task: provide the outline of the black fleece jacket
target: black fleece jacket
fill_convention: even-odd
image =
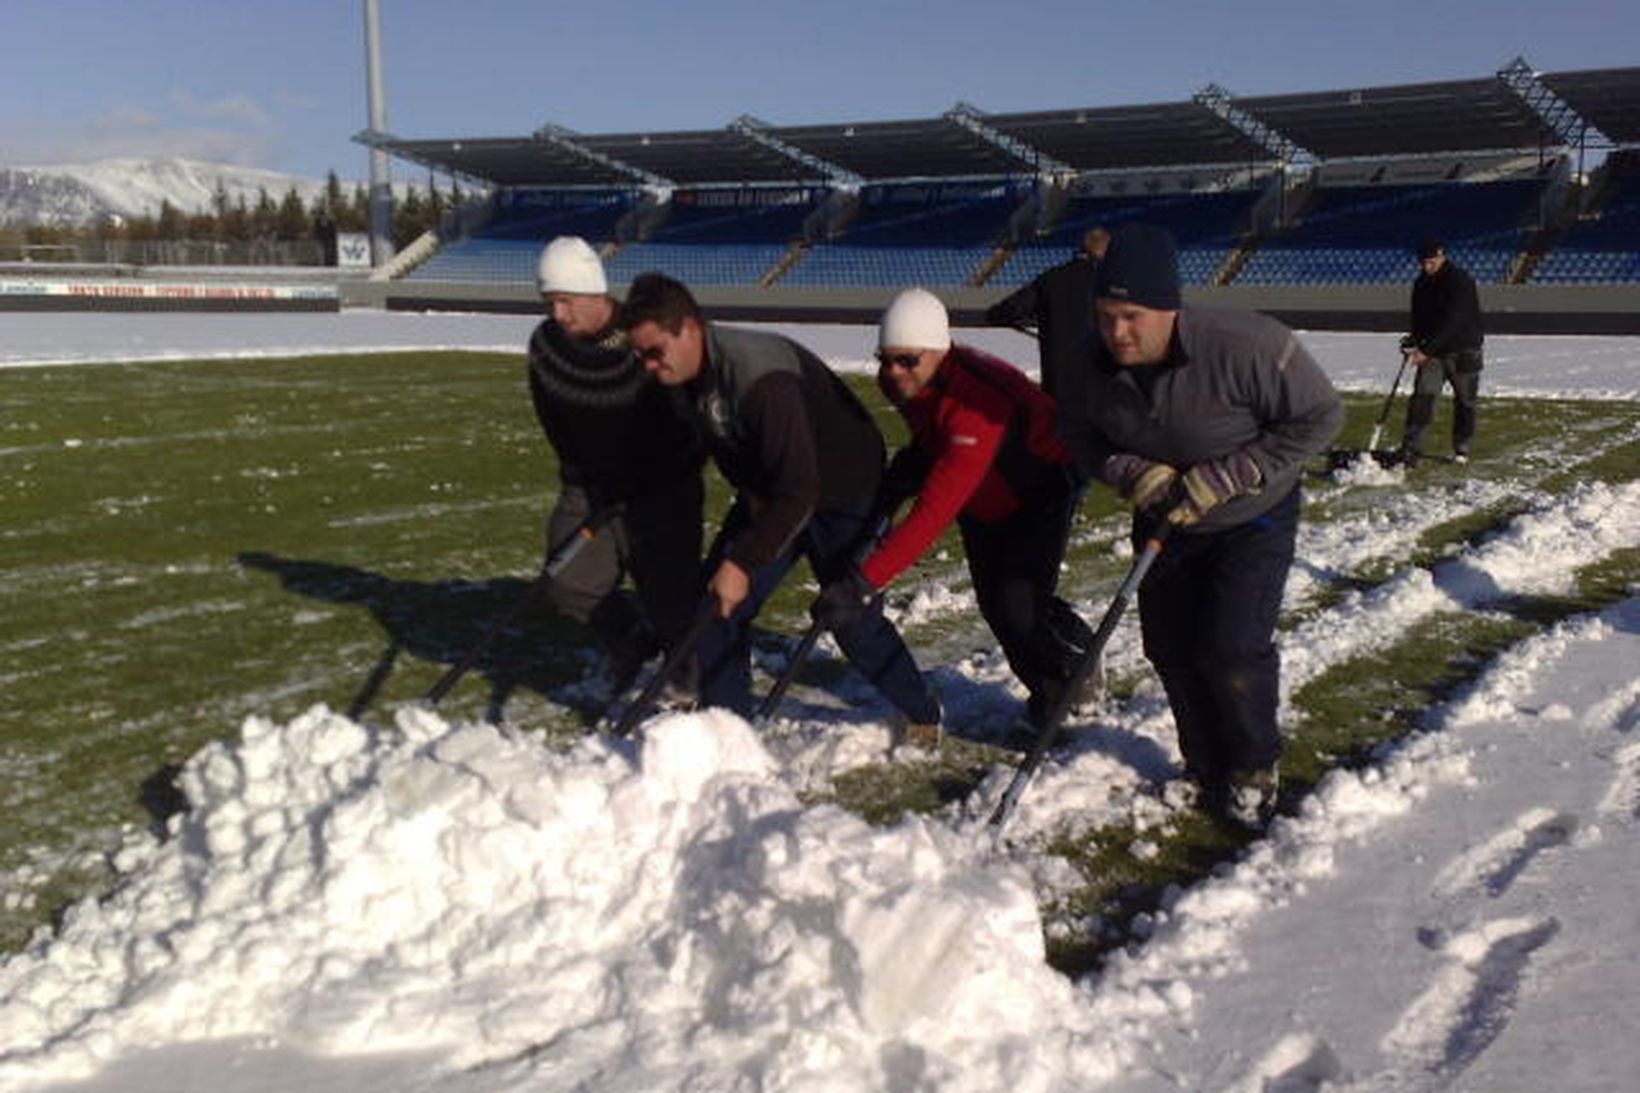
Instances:
[[[1484,335],[1478,291],[1471,274],[1448,259],[1434,275],[1420,274],[1414,283],[1411,302],[1411,334],[1420,349],[1429,356],[1447,356],[1461,351],[1481,349]]]
[[[788,546],[814,512],[822,510],[868,513],[881,477],[885,444],[872,418],[844,382],[810,351],[782,336],[707,323],[705,355],[701,373],[685,387],[695,406],[700,426],[720,470],[750,508],[751,523],[726,551],[726,557],[749,569],[769,563]]]

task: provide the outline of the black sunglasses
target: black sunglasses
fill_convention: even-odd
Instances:
[[[875,355],[879,363],[886,366],[908,370],[916,368],[920,363],[922,356],[918,353],[885,353],[880,351]]]

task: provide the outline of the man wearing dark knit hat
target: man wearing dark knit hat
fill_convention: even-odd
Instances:
[[[1454,393],[1452,443],[1455,461],[1465,462],[1476,425],[1479,376],[1482,366],[1483,325],[1478,292],[1471,274],[1448,259],[1441,241],[1427,238],[1418,245],[1417,254],[1420,270],[1411,292],[1410,333],[1401,343],[1416,371],[1412,395],[1409,399],[1400,454],[1403,462],[1413,465],[1422,454],[1422,435],[1434,416],[1434,408],[1443,386],[1449,385]]]
[[[1187,775],[1199,786],[1203,807],[1244,824],[1261,824],[1273,810],[1282,742],[1277,722],[1280,665],[1272,636],[1295,546],[1302,465],[1327,447],[1343,421],[1338,393],[1289,329],[1260,313],[1190,307],[1182,302],[1175,243],[1165,229],[1129,224],[1115,233],[1095,281],[1098,342],[1088,366],[1086,398],[1060,407],[1062,434],[1082,473],[1109,485],[1134,505],[1133,535],[1136,546],[1166,522],[1174,531],[1137,595],[1145,652],[1166,688]]]
[[[548,314],[531,336],[528,351],[529,390],[540,425],[558,455],[560,490],[548,523],[549,544],[563,543],[592,513],[620,505],[619,512],[548,587],[549,600],[560,613],[590,628],[607,651],[609,687],[622,691],[657,647],[671,648],[686,631],[696,603],[702,523],[704,449],[680,400],[649,378],[616,321],[618,306],[610,294],[598,254],[580,237],[561,236],[541,251],[537,284]],[[635,600],[619,587],[629,572],[637,594]],[[676,681],[686,691],[690,681]]]

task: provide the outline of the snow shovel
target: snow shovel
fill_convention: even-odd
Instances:
[[[581,551],[622,509],[623,505],[615,504],[591,513],[566,538],[550,551],[541,571],[514,605],[493,622],[483,636],[462,659],[450,668],[423,697],[425,704],[436,705],[472,667],[503,630],[519,618],[540,599],[553,579],[563,572]]]
[[[753,725],[761,726],[773,715],[800,668],[812,651],[824,629],[818,622],[811,622],[790,655],[786,666],[754,713]],[[886,505],[880,506],[870,531],[855,552],[853,560],[856,566],[867,557],[886,533],[903,498],[891,497]]]
[[[1122,616],[1150,568],[1161,553],[1173,526],[1165,521],[1151,535],[1129,569],[1094,633],[1091,643],[1061,694],[1049,711],[1031,750],[1017,769],[987,821],[994,832],[1000,833],[1015,810],[1027,786],[1056,740],[1073,703],[1076,694],[1099,667],[1104,649]]]
[[[674,673],[693,654],[694,646],[717,615],[717,599],[708,593],[703,599],[689,627],[664,659],[660,667],[633,701],[627,707],[612,729],[614,736],[625,737],[643,720]]]
[[[1328,452],[1328,470],[1340,470],[1354,463],[1359,456],[1366,454],[1382,466],[1392,466],[1400,462],[1399,452],[1392,450],[1379,450],[1378,445],[1400,383],[1408,365],[1412,347],[1404,345],[1401,350],[1401,363],[1395,375],[1392,386],[1375,423],[1365,450],[1335,449]]]
[[[789,656],[786,666],[755,711],[753,722],[754,726],[762,726],[773,715],[802,665],[812,651],[824,629],[818,622],[810,624]]]

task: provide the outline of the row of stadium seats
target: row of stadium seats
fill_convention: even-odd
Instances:
[[[690,244],[649,242],[624,246],[606,262],[607,275],[613,283],[625,283],[645,271],[659,271],[687,284],[705,286],[754,285],[782,259],[789,247],[780,244],[734,243]]]
[[[1020,286],[1027,283],[1046,270],[1066,260],[1070,248],[1034,245],[1017,249],[986,283],[998,287]],[[1191,285],[1208,285],[1227,258],[1230,247],[1211,249],[1182,246],[1179,252],[1181,282]]]
[[[1252,255],[1235,279],[1238,284],[1276,285],[1281,284],[1362,284],[1403,282],[1411,280],[1418,272],[1416,259],[1409,247],[1323,247],[1313,249],[1284,245],[1259,250]],[[1447,247],[1452,260],[1466,269],[1481,283],[1499,283],[1505,279],[1516,252],[1456,244]]]
[[[1545,184],[1533,179],[1482,184],[1336,187],[1319,190],[1299,225],[1264,243],[1250,258],[1236,278],[1237,283],[1270,284],[1386,283],[1410,280],[1418,271],[1411,247],[1422,237],[1433,235],[1445,241],[1449,255],[1484,284],[1504,281],[1516,254],[1523,249],[1532,233],[1523,225],[1536,222]]]
[[[1598,220],[1581,221],[1563,233],[1552,250],[1534,271],[1532,280],[1545,283],[1640,282],[1640,172],[1615,178]]]
[[[991,247],[965,247],[911,246],[899,247],[820,244],[812,248],[780,281],[783,285],[842,287],[856,286],[891,287],[907,284],[960,285],[968,282],[978,268],[995,250]]]
[[[1320,189],[1299,225],[1263,239],[1234,278],[1244,284],[1392,283],[1410,280],[1417,272],[1410,246],[1426,234],[1444,238],[1450,254],[1482,283],[1501,283],[1530,239],[1544,187],[1536,179],[1479,184],[1343,187]],[[995,192],[944,200],[936,190],[923,200],[867,191],[853,220],[834,237],[811,243],[779,281],[790,286],[965,285],[994,256],[998,237],[1019,203],[1018,195]],[[777,268],[824,200],[818,191],[806,199],[777,204],[677,205],[645,241],[621,245],[610,260],[610,275],[617,283],[650,268],[702,285],[754,285]],[[1080,197],[1068,200],[1053,230],[1017,247],[985,281],[996,288],[1017,287],[1072,253],[1086,226],[1141,221],[1166,225],[1181,243],[1181,272],[1187,284],[1207,284],[1238,248],[1257,193],[1251,190],[1200,194]],[[629,199],[575,197],[579,204],[515,201],[472,238],[448,245],[411,275],[417,280],[530,283],[540,243],[558,234],[575,234],[605,244],[633,205]],[[1582,222],[1563,233],[1531,276],[1535,282],[1640,282],[1640,176],[1616,180],[1598,219]]]

